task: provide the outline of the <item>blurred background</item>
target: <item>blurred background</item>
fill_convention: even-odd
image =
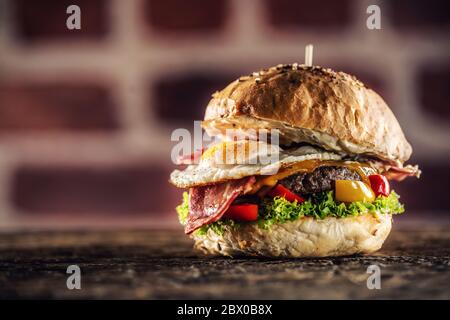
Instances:
[[[394,187],[407,207],[407,213],[399,220],[417,224],[420,219],[440,221],[450,218],[449,184],[450,175],[450,2],[446,0],[411,1],[403,0],[379,1],[344,0],[338,1],[270,0],[0,0],[0,230],[23,228],[69,228],[125,226],[176,226],[177,219],[174,207],[180,202],[181,192],[167,183],[168,175],[174,167],[170,160],[171,130],[182,127],[192,129],[194,120],[200,120],[211,94],[239,76],[279,63],[304,62],[304,45],[314,43],[314,64],[353,73],[383,96],[396,115],[414,149],[412,164],[419,163],[423,171],[421,180],[410,178]],[[367,7],[377,3],[381,9],[381,30],[370,30],[366,27]],[[68,30],[66,7],[76,3],[81,9],[81,30]]]

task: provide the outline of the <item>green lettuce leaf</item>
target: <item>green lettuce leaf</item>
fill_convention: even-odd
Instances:
[[[334,200],[334,191],[315,193],[304,202],[300,204],[295,201],[291,203],[285,199],[280,197],[276,197],[272,199],[266,199],[261,205],[259,209],[258,218],[257,222],[238,222],[228,219],[223,219],[202,227],[195,232],[199,235],[204,235],[210,228],[217,234],[221,235],[227,227],[235,228],[250,223],[257,223],[260,228],[267,229],[272,225],[276,223],[283,223],[296,220],[303,217],[312,217],[316,219],[322,219],[330,217],[342,218],[352,216],[359,216],[367,213],[376,214],[384,213],[399,214],[404,212],[404,207],[399,201],[399,195],[392,191],[388,197],[382,196],[378,196],[372,203],[364,202],[353,202],[349,204],[339,203]],[[185,225],[188,215],[189,201],[188,192],[183,193],[183,203],[176,208],[181,223]]]
[[[334,200],[334,191],[328,191],[314,194],[302,204],[295,202],[290,202],[280,197],[276,197],[272,200],[269,200],[264,203],[259,213],[258,224],[261,228],[268,228],[275,223],[282,223],[295,220],[302,217],[312,217],[318,219],[322,219],[330,217],[342,218],[352,216],[359,216],[368,213],[376,214],[383,213],[399,214],[404,212],[404,206],[398,201],[399,195],[392,191],[388,197],[380,196],[376,198],[374,202],[370,203],[366,202],[353,202],[349,204],[339,203]]]
[[[189,197],[188,192],[184,192],[183,195],[183,203],[176,207],[176,212],[177,210],[179,220],[182,225],[184,225],[186,222],[188,217],[189,211]]]
[[[239,222],[229,219],[222,219],[207,225],[205,225],[195,231],[196,235],[204,235],[209,231],[207,230],[211,229],[218,235],[222,235],[225,230],[227,227],[232,228],[237,228],[246,223],[247,222]]]

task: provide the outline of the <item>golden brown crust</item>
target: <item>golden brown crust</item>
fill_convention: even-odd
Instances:
[[[344,73],[318,67],[310,67],[295,65],[281,65],[255,73],[250,76],[242,77],[228,85],[224,90],[215,93],[206,110],[203,126],[209,133],[217,129],[222,130],[228,128],[254,128],[279,128],[282,135],[287,136],[293,141],[304,141],[321,145],[326,149],[353,154],[369,154],[391,162],[403,163],[411,156],[412,148],[406,139],[396,118],[384,101],[377,93],[366,87],[354,77]]]
[[[272,225],[269,230],[261,229],[255,224],[246,225],[236,229],[228,228],[220,235],[209,229],[205,235],[192,235],[195,241],[194,247],[208,255],[245,256],[287,257],[291,258],[341,256],[362,253],[371,253],[379,250],[390,232],[392,224],[392,218],[390,214],[378,214],[368,213],[358,217],[316,219],[312,218],[302,218],[284,223]]]

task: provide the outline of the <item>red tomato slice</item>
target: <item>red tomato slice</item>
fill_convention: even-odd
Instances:
[[[258,205],[254,204],[237,204],[235,205],[231,205],[227,211],[225,212],[224,217],[239,221],[253,221],[257,220],[258,212]]]
[[[375,196],[383,195],[384,196],[389,196],[390,192],[390,185],[387,179],[384,175],[376,174],[368,176],[371,186],[371,187],[375,194]]]
[[[292,192],[283,186],[279,184],[278,185],[268,192],[268,195],[272,197],[280,196],[291,202],[295,200],[299,203],[302,203],[306,200],[304,199],[298,195]]]

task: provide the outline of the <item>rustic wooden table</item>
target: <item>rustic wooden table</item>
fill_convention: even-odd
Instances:
[[[450,299],[450,228],[446,226],[419,227],[394,230],[382,251],[372,256],[358,256],[317,259],[307,259],[207,258],[199,255],[192,250],[190,240],[185,238],[181,230],[144,230],[65,232],[6,233],[0,234],[0,298],[142,298],[157,299],[178,298],[198,299],[221,298],[256,299],[313,299],[420,298]],[[68,290],[66,284],[68,266],[76,264],[81,268],[81,290]],[[368,265],[377,264],[381,270],[381,290],[369,290],[366,285]]]

